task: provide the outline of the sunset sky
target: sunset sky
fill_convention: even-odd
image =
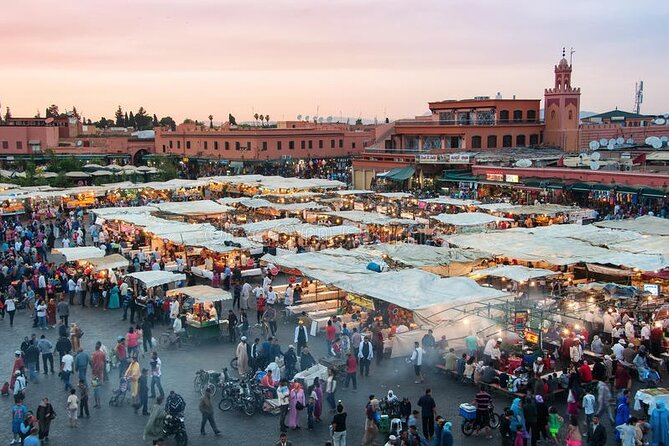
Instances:
[[[543,98],[543,89],[553,83],[553,66],[560,60],[562,46],[575,47],[573,84],[582,88],[582,110],[603,111],[616,107],[631,110],[634,100],[635,81],[645,80],[645,98],[642,113],[669,113],[669,59],[666,44],[669,39],[669,1],[585,0],[536,1],[496,0],[234,0],[64,0],[54,3],[41,0],[4,1],[0,15],[0,104],[11,107],[13,116],[36,114],[52,102],[70,110],[73,105],[87,118],[112,117],[117,105],[135,112],[140,105],[159,116],[170,115],[179,121],[187,117],[204,120],[211,112],[217,120],[225,120],[230,112],[240,120],[249,120],[255,111],[270,115],[272,120],[294,119],[296,115],[334,115],[401,118],[425,113],[428,101],[502,93],[504,97]]]

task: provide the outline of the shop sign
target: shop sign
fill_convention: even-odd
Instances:
[[[486,180],[489,181],[493,181],[504,182],[505,179],[504,174],[490,173],[486,173]]]
[[[359,306],[366,309],[371,310],[375,309],[373,300],[352,294],[347,294],[347,300],[350,304]]]
[[[470,155],[468,154],[459,154],[455,153],[457,154],[449,154],[448,162],[452,164],[469,164],[470,162]]]
[[[529,330],[525,330],[524,335],[525,340],[530,343],[537,344],[539,344],[539,334],[531,331]]]
[[[515,314],[514,321],[516,329],[516,331],[521,331],[525,330],[525,327],[528,320],[528,312],[527,310],[524,310],[520,311],[516,311]]]
[[[413,220],[414,219],[414,215],[410,212],[401,212],[400,215],[400,217],[405,219],[409,219]]]
[[[517,175],[512,175],[508,174],[505,176],[506,182],[513,183],[518,183],[519,181],[519,176]]]
[[[360,211],[364,211],[364,204],[362,203],[355,202],[353,206],[354,210]]]
[[[440,160],[441,156],[436,154],[423,154],[419,155],[416,155],[416,162],[419,163],[434,163],[443,162],[443,159]]]

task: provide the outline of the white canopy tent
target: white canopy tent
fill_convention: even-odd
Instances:
[[[234,208],[222,205],[210,200],[196,200],[198,201],[175,202],[168,202],[160,203],[155,205],[160,211],[173,214],[182,215],[212,215],[221,214],[234,211]]]
[[[319,281],[326,284],[331,284],[338,281],[342,281],[351,280],[357,277],[374,275],[379,273],[367,269],[368,262],[363,260],[357,260],[350,257],[342,257],[328,254],[328,250],[327,251],[311,252],[278,256],[267,254],[262,257],[261,261],[272,264],[285,270],[299,271],[305,276]]]
[[[455,226],[475,226],[484,225],[492,223],[505,222],[512,222],[512,219],[505,218],[477,212],[473,212],[471,213],[441,214],[430,217],[444,224]]]
[[[506,278],[518,282],[525,282],[537,278],[551,276],[558,274],[560,274],[546,269],[536,268],[530,268],[519,265],[504,265],[490,268],[475,270],[469,275],[472,277],[484,277],[489,276]]]
[[[643,234],[665,236],[669,236],[669,219],[646,215],[634,219],[616,220],[612,220],[596,222],[595,225],[599,227],[614,229],[621,229],[634,231]]]
[[[489,212],[504,212],[507,210],[517,208],[521,206],[508,203],[489,203],[487,204],[480,204],[476,205],[477,208],[485,210]]]
[[[413,195],[409,193],[403,192],[390,192],[386,193],[377,193],[375,194],[381,197],[393,200],[397,200],[407,198],[413,198]]]
[[[252,235],[261,232],[269,231],[284,226],[300,224],[301,220],[294,218],[285,218],[281,219],[267,220],[257,222],[249,223],[237,226],[243,230],[247,235]]]
[[[141,282],[148,288],[186,280],[186,274],[176,273],[160,270],[158,271],[144,271],[127,274],[126,277],[131,277]]]
[[[386,225],[413,225],[418,223],[412,219],[393,218],[379,213],[353,210],[349,211],[327,212],[325,214],[341,218],[341,219],[363,224]]]
[[[459,199],[446,196],[438,196],[440,197],[430,199],[420,200],[423,202],[430,204],[437,204],[457,206],[460,207],[475,206],[480,204],[480,202],[476,200],[463,199]]]
[[[59,254],[63,255],[68,262],[79,260],[87,259],[100,258],[105,256],[105,251],[99,248],[92,246],[83,246],[85,247],[61,248],[56,248],[52,249],[52,254]]]
[[[166,295],[182,294],[193,298],[198,302],[206,303],[209,302],[213,303],[218,301],[231,300],[232,298],[231,293],[220,288],[215,288],[208,285],[196,285],[194,286],[183,287],[168,291]]]
[[[107,269],[123,268],[127,268],[129,265],[129,260],[123,256],[119,254],[113,254],[104,257],[96,258],[91,258],[81,259],[82,262],[87,262],[93,267],[94,271],[99,271]]]

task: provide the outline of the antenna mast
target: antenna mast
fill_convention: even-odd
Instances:
[[[641,80],[635,84],[635,95],[634,110],[636,114],[640,114],[640,109],[641,105],[643,102],[643,81]]]

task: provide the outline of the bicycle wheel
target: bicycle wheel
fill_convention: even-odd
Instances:
[[[235,370],[238,370],[238,359],[239,358],[235,357],[230,361],[230,367]]]
[[[461,425],[461,429],[462,433],[466,436],[470,436],[473,434],[474,430],[474,424],[473,422],[469,420],[465,420]]]
[[[497,413],[491,412],[490,415],[489,426],[493,429],[497,429],[500,425],[500,417]]]
[[[229,411],[232,407],[232,400],[229,398],[224,396],[220,401],[218,405],[218,408],[222,411]]]
[[[203,392],[205,380],[204,381],[204,376],[201,374],[197,374],[194,380],[194,390],[197,392]]]

